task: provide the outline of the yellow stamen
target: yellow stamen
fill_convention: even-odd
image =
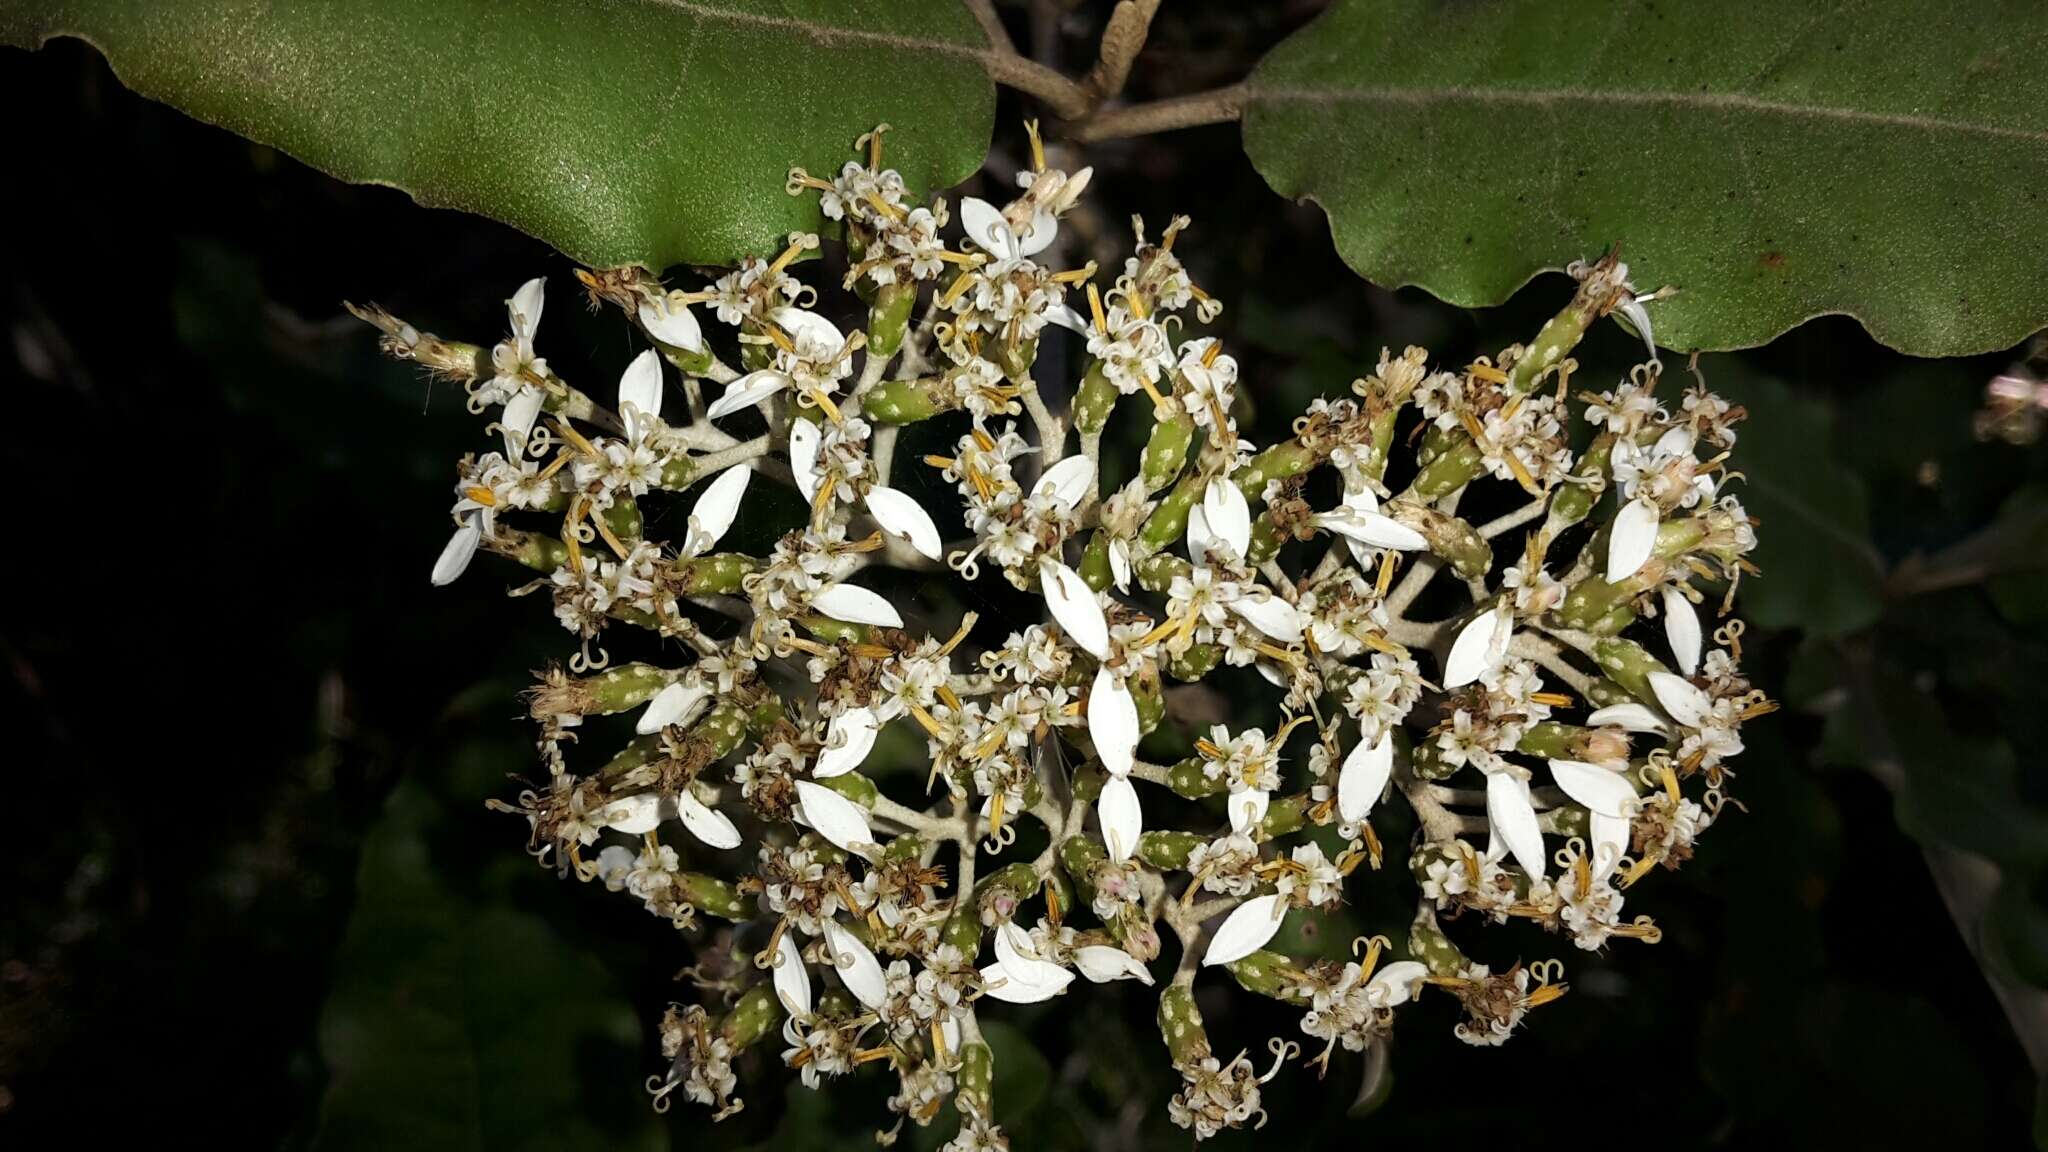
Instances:
[[[1038,121],[1034,118],[1026,121],[1025,126],[1030,144],[1034,172],[1043,173],[1046,167],[1042,140],[1039,131]]]
[[[1047,909],[1047,918],[1055,929],[1060,928],[1063,914],[1057,888],[1051,884],[1047,884],[1044,890]]]
[[[878,172],[881,168],[882,146],[882,135],[892,127],[886,123],[880,123],[870,132],[863,135],[856,143],[856,147],[860,147],[864,142],[869,151],[869,167]]]
[[[1370,978],[1374,971],[1380,958],[1385,941],[1384,937],[1376,936],[1369,941],[1366,953],[1360,964],[1361,973],[1360,978],[1361,982]]]
[[[951,470],[957,467],[957,463],[955,459],[928,453],[923,459],[926,464],[942,470]]]
[[[962,709],[963,705],[959,696],[948,685],[940,685],[936,690],[936,694],[945,705],[956,712]]]
[[[554,423],[559,435],[584,455],[592,457],[602,456],[597,448],[565,421],[557,419]]]
[[[812,503],[812,517],[815,522],[821,522],[830,503],[837,481],[837,473],[829,472],[823,477]]]
[[[545,480],[551,478],[562,468],[576,458],[576,453],[569,450],[563,450],[538,475],[538,479]]]
[[[1682,795],[1677,777],[1671,767],[1667,764],[1660,769],[1661,778],[1670,799],[1675,805],[1682,800]]]
[[[1097,264],[1091,260],[1083,268],[1073,269],[1053,274],[1052,279],[1056,282],[1065,285],[1084,283],[1092,279],[1098,270]]]
[[[1502,452],[1503,458],[1520,487],[1533,496],[1542,497],[1543,491],[1516,454],[1511,450]]]
[[[1382,867],[1383,857],[1383,847],[1370,823],[1361,823],[1361,829],[1367,848],[1372,869],[1378,871]]]
[[[879,550],[885,546],[885,542],[880,532],[877,531],[860,540],[846,543],[840,546],[841,550],[852,553],[867,553]]]
[[[939,251],[938,256],[942,261],[956,264],[972,268],[982,263],[984,258],[980,254],[958,252],[948,249]]]
[[[589,508],[588,515],[590,522],[607,545],[622,559],[628,555],[628,550],[614,534],[600,513],[594,508]]]
[[[963,616],[954,634],[939,648],[937,655],[943,657],[949,655],[967,636],[978,619],[978,614],[974,612],[966,612]],[[941,685],[938,691],[951,707],[959,707],[957,696],[953,696],[949,687]]]
[[[770,323],[762,325],[766,335],[780,350],[793,356],[797,353],[795,347],[789,336],[783,332],[779,326]]]
[[[934,738],[943,739],[943,730],[935,719],[930,713],[920,706],[913,704],[908,708],[916,721]]]
[[[802,252],[811,246],[801,239],[790,244],[770,265],[768,270],[771,275],[779,273]]]
[[[933,1041],[938,1061],[942,1064],[948,1060],[947,1050],[944,1039],[942,1022],[935,1019],[931,1026]]]
[[[852,1063],[859,1065],[891,1058],[894,1054],[894,1050],[886,1046],[856,1051]],[[804,1051],[808,1053],[808,1048]]]
[[[572,503],[564,522],[562,537],[571,571],[580,576],[583,570],[580,547],[574,530],[576,524],[583,518],[584,499],[579,495]]]
[[[1171,617],[1139,639],[1136,646],[1140,648],[1147,648],[1170,635],[1179,628],[1179,622]]]
[[[883,645],[871,643],[857,642],[849,646],[849,651],[856,656],[872,660],[886,659],[895,655],[895,650]]]
[[[992,835],[999,833],[1002,829],[1007,791],[997,790],[991,798],[990,817],[990,827]]]
[[[1163,406],[1167,403],[1166,399],[1148,379],[1147,381],[1141,373],[1138,378],[1142,388],[1152,400],[1156,409]]]
[[[971,435],[978,447],[985,452],[993,452],[997,446],[996,441],[985,431],[978,427],[971,429]]]
[[[1211,759],[1226,759],[1228,754],[1218,746],[1205,738],[1195,740],[1194,745],[1199,753]]]
[[[894,220],[901,221],[906,216],[902,209],[882,199],[875,193],[871,191],[864,195],[863,199],[876,211]]]
[[[1561,998],[1568,989],[1568,985],[1560,984],[1543,984],[1528,994],[1524,1001],[1524,1007],[1530,1010]]]
[[[1383,556],[1376,582],[1375,591],[1378,598],[1384,600],[1388,594],[1398,562],[1398,553],[1389,549]]]
[[[1374,633],[1365,633],[1359,637],[1362,643],[1377,651],[1406,658],[1409,654],[1409,650],[1404,646],[1387,638]]]
[[[490,488],[472,485],[464,489],[464,497],[487,507],[495,507],[497,503],[494,492]]]
[[[1260,640],[1253,645],[1255,651],[1275,661],[1293,667],[1302,664],[1302,655],[1292,650],[1280,648]],[[1307,717],[1297,718],[1297,723]]]
[[[1549,692],[1539,692],[1531,694],[1530,699],[1535,702],[1544,704],[1553,707],[1572,707],[1575,699],[1565,694]]]
[[[971,273],[963,271],[944,292],[939,301],[942,306],[951,307],[967,290],[973,282],[974,278]]]
[[[806,387],[804,392],[816,405],[824,411],[834,424],[844,424],[844,417],[841,411],[828,395],[821,390]]]
[[[1092,315],[1093,325],[1098,335],[1106,337],[1109,335],[1106,323],[1105,315],[1099,292],[1096,285],[1090,283],[1087,287],[1087,293]]]
[[[1483,426],[1477,418],[1469,411],[1460,411],[1458,415],[1460,422],[1475,442],[1485,446],[1487,440]]]
[[[1574,875],[1577,892],[1582,900],[1590,890],[1590,865],[1585,854],[1581,853],[1574,860]]]
[[[1469,376],[1496,384],[1505,384],[1509,379],[1506,373],[1489,365],[1474,363],[1467,368]]]
[[[1656,859],[1647,857],[1635,862],[1630,869],[1621,879],[1617,887],[1628,889],[1641,879],[1657,863]]]

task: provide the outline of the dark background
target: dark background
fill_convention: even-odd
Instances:
[[[504,227],[336,181],[125,92],[92,51],[67,41],[35,54],[0,52],[12,171],[4,292],[7,473],[18,486],[0,632],[10,839],[0,911],[0,1147],[129,1136],[232,1146],[861,1147],[884,1114],[879,1075],[807,1094],[759,1054],[741,1069],[748,1110],[715,1130],[687,1103],[657,1122],[639,1086],[659,1066],[650,1028],[690,955],[673,932],[619,898],[557,882],[519,854],[522,830],[482,806],[530,764],[514,692],[566,643],[542,604],[481,594],[516,579],[484,558],[459,589],[431,590],[425,576],[445,536],[453,460],[476,435],[459,392],[385,360],[339,302],[376,300],[442,335],[490,344],[503,328],[502,300],[527,276],[551,277],[542,351],[571,380],[610,381],[631,351],[622,325],[579,308],[564,259]],[[2019,356],[1909,362],[1831,318],[1749,354],[1707,358],[1708,379],[1788,422],[1788,496],[1827,514],[1849,493],[1869,519],[1832,530],[1766,516],[1786,564],[1821,564],[1819,577],[1767,601],[1780,626],[1810,610],[1824,628],[1754,627],[1745,642],[1753,678],[1793,707],[1750,728],[1732,812],[1689,868],[1630,893],[1667,931],[1663,943],[1569,957],[1575,989],[1498,1051],[1456,1044],[1444,1003],[1404,1012],[1385,1103],[1355,1121],[1360,1058],[1339,1054],[1326,1081],[1294,1069],[1267,1087],[1268,1127],[1217,1144],[1708,1146],[2020,1147],[2030,1140],[2037,1077],[1930,876],[1924,844],[1956,844],[2007,863],[1987,947],[1999,970],[2040,973],[2043,643],[2041,573],[2000,551],[1984,577],[1929,591],[1889,583],[1879,617],[1844,621],[1834,592],[1842,533],[1886,571],[2038,508],[2043,450],[1975,439],[1970,427],[1985,381]],[[1270,422],[1366,371],[1382,344],[1422,343],[1450,364],[1527,335],[1569,295],[1562,278],[1543,278],[1503,308],[1470,312],[1368,286],[1335,262],[1319,212],[1273,198],[1221,127],[1098,149],[1094,225],[1120,262],[1127,214],[1195,216],[1183,245],[1199,281],[1232,304],[1219,326]],[[1188,1147],[1163,1118],[1171,1081],[1144,996],[1085,988],[1050,1005],[1001,1013],[999,1111],[1021,1147]],[[1217,6],[1158,34],[1133,84],[1144,95],[1207,87],[1286,20]],[[1204,981],[1203,1006],[1222,1054],[1295,1032],[1295,1017]],[[1629,359],[1629,337],[1605,325],[1580,356],[1597,388]],[[1404,896],[1359,909],[1400,936]],[[1019,144],[1007,95],[998,152]]]

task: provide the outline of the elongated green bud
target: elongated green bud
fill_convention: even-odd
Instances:
[[[867,345],[871,353],[884,359],[892,357],[900,350],[918,294],[918,284],[914,281],[901,281],[877,287],[870,306]]]
[[[1091,361],[1074,398],[1072,409],[1076,427],[1082,434],[1095,435],[1102,431],[1120,395],[1115,385],[1111,382],[1099,361]]]
[[[756,908],[752,902],[740,896],[733,884],[705,874],[692,872],[682,872],[676,877],[683,899],[699,911],[733,921],[745,920],[755,914]]]
[[[1156,422],[1141,456],[1141,472],[1148,492],[1156,492],[1168,486],[1178,477],[1188,458],[1188,450],[1195,430],[1192,418],[1183,412],[1170,419]]]
[[[951,388],[941,379],[921,379],[883,382],[868,390],[862,397],[862,413],[865,418],[877,424],[890,425],[905,425],[929,419],[951,409],[954,405]]]
[[[720,1031],[735,1051],[748,1047],[773,1031],[783,1018],[783,1010],[769,982],[765,981],[752,986],[742,995],[720,1026]]]

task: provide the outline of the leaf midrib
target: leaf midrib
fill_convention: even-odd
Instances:
[[[851,28],[818,23],[789,16],[776,16],[724,7],[701,0],[642,0],[651,6],[671,9],[702,18],[808,36],[822,43],[858,43],[940,54],[984,62],[994,54],[991,49],[957,41],[933,39],[903,34]]]
[[[1545,107],[1574,103],[1623,107],[1668,106],[1822,120],[1870,126],[2015,140],[2048,147],[2048,129],[2031,129],[1899,113],[1878,112],[1831,105],[1777,101],[1738,92],[1656,91],[1571,88],[1480,88],[1468,86],[1411,87],[1262,86],[1254,82],[1248,86],[1248,102],[1319,104],[1369,103],[1417,105],[1468,103]]]

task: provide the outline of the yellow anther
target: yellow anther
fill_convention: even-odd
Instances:
[[[590,508],[587,513],[591,523],[605,543],[622,559],[626,557],[629,551],[614,534],[600,513],[595,508]]]
[[[1044,173],[1046,166],[1043,145],[1039,130],[1038,122],[1035,118],[1026,121],[1025,126],[1029,140],[1032,155],[1033,171],[1037,173]]]
[[[939,251],[938,256],[941,261],[957,264],[968,267],[978,266],[985,259],[980,254],[958,252],[948,249]]]
[[[844,424],[844,416],[840,409],[828,395],[819,389],[806,387],[803,393],[824,411],[834,424]]]
[[[955,459],[928,453],[923,459],[925,463],[930,466],[944,470],[951,470],[957,468],[957,463]]]
[[[816,237],[804,236],[793,240],[789,245],[770,265],[768,270],[771,275],[779,273],[802,252],[816,246]]]
[[[1679,803],[1682,799],[1682,795],[1677,777],[1671,767],[1667,764],[1661,767],[1660,773],[1666,792],[1673,804]]]
[[[553,422],[558,434],[581,454],[592,457],[602,456],[597,448],[565,421],[557,419]]]
[[[1103,306],[1097,286],[1090,282],[1087,286],[1087,293],[1092,315],[1092,322],[1097,334],[1104,337],[1109,335]]]
[[[1377,651],[1405,658],[1410,655],[1409,651],[1406,647],[1383,636],[1373,633],[1365,633],[1358,637],[1364,645]]]
[[[1209,346],[1202,356],[1201,362],[1204,367],[1212,367],[1221,354],[1221,340],[1214,340]]]
[[[974,427],[971,431],[971,435],[978,447],[985,452],[993,452],[997,446],[997,442],[986,431],[979,427]]]
[[[772,323],[767,323],[762,326],[766,335],[780,350],[791,355],[796,355],[796,350],[793,343],[788,335],[782,331],[780,327]]]
[[[1222,748],[1205,738],[1195,740],[1194,746],[1199,753],[1211,759],[1224,760],[1229,756]]]
[[[1474,414],[1469,411],[1461,410],[1458,414],[1459,420],[1467,432],[1475,441],[1483,446],[1488,442],[1483,426]]]
[[[963,271],[948,287],[939,299],[941,306],[950,307],[962,296],[973,283],[974,278],[971,273]]]
[[[490,488],[473,485],[464,489],[465,497],[477,503],[487,507],[496,507],[497,501],[494,493]]]
[[[1561,998],[1569,988],[1566,984],[1543,984],[1528,994],[1524,1001],[1525,1008],[1533,1009]]]
[[[930,713],[920,706],[912,704],[909,709],[915,720],[934,738],[943,738],[943,730],[936,720]]]
[[[1562,708],[1574,706],[1575,701],[1571,696],[1560,693],[1548,692],[1533,693],[1529,697],[1532,701],[1554,707]]]
[[[1090,280],[1097,274],[1098,266],[1092,259],[1084,267],[1055,273],[1052,278],[1055,282],[1067,285],[1084,283]]]
[[[959,696],[948,685],[939,685],[935,693],[946,706],[956,712],[962,710],[963,705]]]
[[[1384,552],[1377,577],[1375,588],[1376,596],[1383,600],[1388,594],[1398,562],[1398,553],[1392,549]]]
[[[1507,374],[1499,369],[1487,364],[1474,363],[1468,367],[1467,373],[1474,378],[1497,384],[1506,384],[1509,378]]]
[[[869,166],[871,170],[881,170],[882,140],[883,133],[891,129],[890,125],[885,122],[877,125],[873,130],[862,135],[855,143],[857,148],[865,146],[869,153]]]

